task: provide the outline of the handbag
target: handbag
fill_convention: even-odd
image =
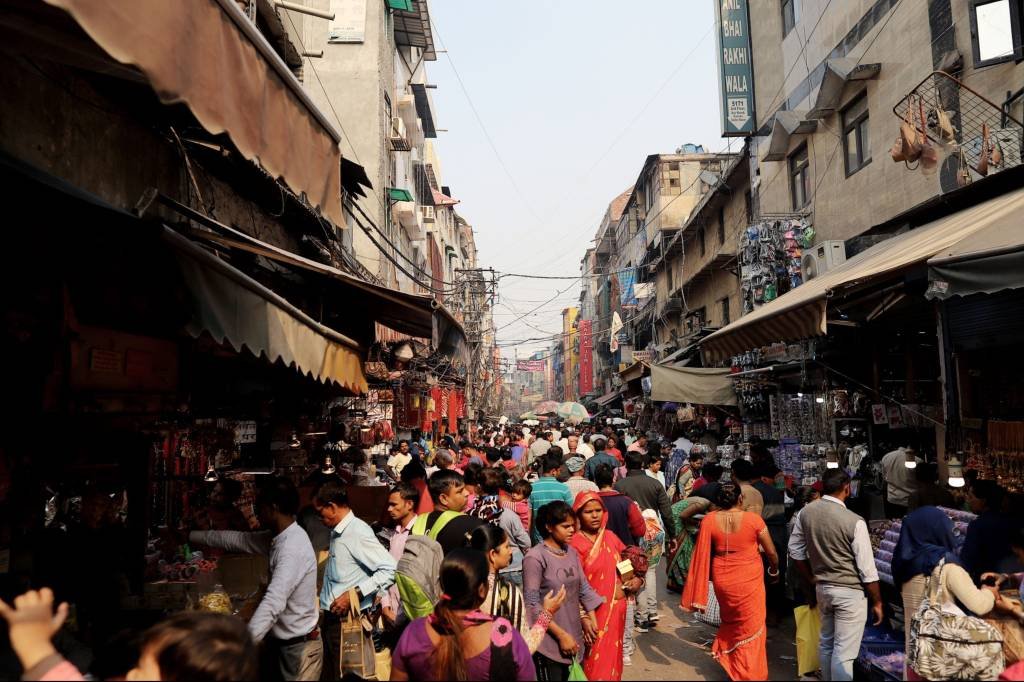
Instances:
[[[930,680],[955,679],[996,679],[1004,669],[1003,642],[1002,634],[982,619],[967,615],[955,605],[942,584],[943,559],[926,581],[926,595],[911,622],[907,662],[918,675]]]
[[[350,606],[346,617],[341,626],[341,645],[339,649],[339,669],[343,675],[350,673],[357,675],[362,678],[371,678],[376,677],[376,654],[372,639],[367,629],[364,617],[360,610],[360,606],[356,590],[352,587],[349,591]]]
[[[369,378],[380,380],[387,380],[389,376],[388,364],[383,361],[383,352],[379,345],[374,345],[368,352],[367,361],[363,363],[364,367],[364,374]]]
[[[707,599],[707,605],[705,609],[696,613],[695,616],[698,621],[717,627],[721,624],[720,609],[713,587],[713,583],[709,580]]]
[[[819,650],[820,636],[820,615],[818,609],[803,605],[794,609],[794,613],[796,628],[796,646],[798,669],[798,675],[802,676],[820,670]]]

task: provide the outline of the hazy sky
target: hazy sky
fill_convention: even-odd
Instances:
[[[450,50],[428,65],[429,81],[439,86],[433,93],[437,127],[449,130],[436,139],[444,180],[461,204],[457,209],[474,227],[482,266],[505,272],[551,275],[579,275],[580,262],[611,199],[633,184],[647,154],[672,152],[685,141],[704,145],[712,152],[726,147],[719,134],[713,0],[518,0],[509,3],[478,0],[430,0],[437,47]],[[579,280],[502,279],[494,321],[499,328],[565,290],[533,315],[498,331],[499,344],[560,333],[560,310],[579,301]],[[518,347],[519,357],[550,346],[550,340],[524,343]],[[474,114],[473,105],[497,150],[496,155]],[[452,61],[469,95],[463,94]],[[503,349],[504,357],[513,357],[513,347]]]

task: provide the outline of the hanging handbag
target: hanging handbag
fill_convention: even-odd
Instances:
[[[367,378],[383,381],[388,379],[389,373],[388,365],[383,360],[383,353],[379,344],[375,344],[368,352],[367,360],[364,364],[364,373]]]
[[[907,662],[917,674],[928,680],[967,679],[995,680],[1004,669],[1003,638],[1000,632],[980,618],[967,615],[955,605],[942,584],[942,572],[946,566],[943,559],[926,580],[926,595],[911,622]]]
[[[932,175],[936,170],[938,165],[939,157],[937,148],[932,144],[931,140],[926,133],[926,121],[924,109],[923,99],[919,99],[919,120],[921,132],[922,147],[920,159],[920,164],[923,175]]]
[[[900,128],[899,136],[890,151],[893,161],[902,161],[906,163],[917,161],[921,154],[922,144],[921,135],[915,122],[914,96],[908,98],[907,105]]]
[[[990,156],[991,152],[990,147],[990,138],[988,124],[984,122],[982,124],[982,133],[981,146],[978,163],[976,167],[977,172],[983,177],[987,176],[989,170]]]

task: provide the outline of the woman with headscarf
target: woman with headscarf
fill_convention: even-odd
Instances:
[[[998,596],[997,587],[977,588],[956,554],[952,522],[944,512],[932,505],[915,509],[904,518],[899,538],[891,562],[894,581],[902,590],[906,643],[909,651],[910,623],[926,594],[927,578],[939,581],[939,587],[973,613],[980,616],[989,613],[995,605]],[[907,679],[922,679],[908,668]]]
[[[601,497],[595,492],[588,491],[577,494],[573,507],[578,522],[578,531],[571,540],[571,545],[579,554],[587,580],[598,594],[604,598],[604,603],[595,611],[597,638],[588,648],[583,663],[583,670],[588,680],[621,680],[623,668],[623,641],[626,623],[627,593],[635,593],[643,588],[643,579],[636,574],[624,582],[618,570],[618,565],[626,548],[615,534],[606,530],[608,515]]]

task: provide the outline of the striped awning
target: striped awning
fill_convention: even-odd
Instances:
[[[827,334],[827,299],[834,294],[885,275],[895,275],[906,268],[920,264],[939,253],[995,224],[1017,224],[1024,213],[1024,189],[1018,189],[895,236],[858,254],[841,265],[809,281],[705,338],[701,343],[706,360],[716,362],[745,351],[780,341],[790,341]]]

